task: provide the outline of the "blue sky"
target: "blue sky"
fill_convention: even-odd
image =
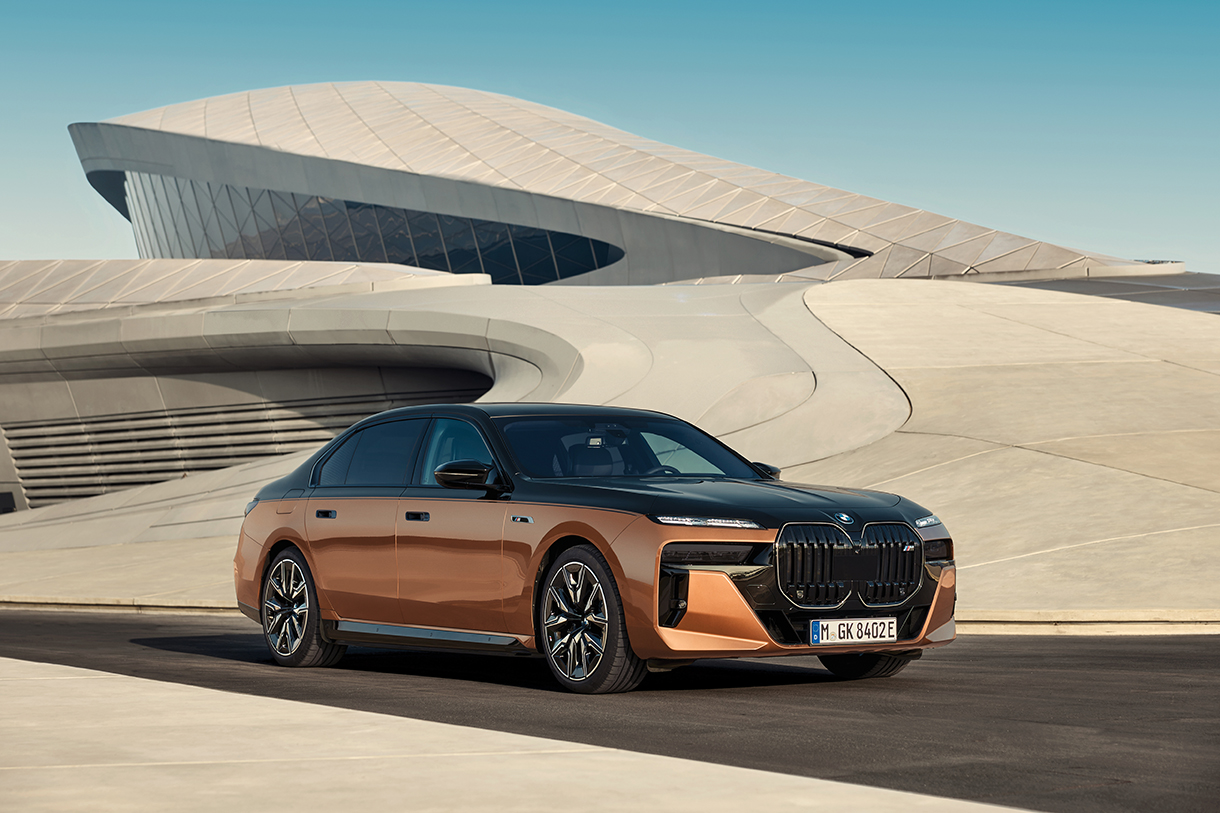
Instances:
[[[500,92],[569,110],[660,141],[1063,245],[1131,258],[1186,260],[1190,271],[1220,271],[1220,2],[827,3],[617,2],[612,4],[527,2],[329,2],[89,3],[44,1],[5,8],[0,52],[0,259],[137,256],[129,225],[92,192],[81,171],[65,127],[186,100],[260,87],[312,82],[372,79],[433,82]]]

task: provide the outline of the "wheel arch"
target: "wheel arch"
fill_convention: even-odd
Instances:
[[[324,613],[331,610],[331,605],[324,589],[318,578],[318,572],[307,545],[300,540],[284,537],[266,548],[259,571],[258,590],[257,596],[261,606],[263,590],[268,571],[276,557],[283,551],[291,548],[297,550],[301,555],[309,569],[313,581],[319,604],[319,610]]]
[[[269,569],[276,556],[281,552],[289,548],[294,548],[301,552],[310,566],[311,572],[313,569],[312,564],[302,548],[295,542],[289,539],[282,539],[267,548],[259,573],[260,595],[261,600],[261,591]]]

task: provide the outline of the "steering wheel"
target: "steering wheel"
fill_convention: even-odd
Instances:
[[[666,465],[661,465],[644,472],[644,476],[658,474],[681,475],[680,471],[674,467]]]

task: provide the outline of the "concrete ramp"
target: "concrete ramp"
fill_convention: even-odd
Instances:
[[[910,398],[912,415],[901,429],[873,445],[789,470],[794,479],[893,490],[935,509],[955,536],[959,565],[960,619],[1035,624],[1066,620],[1097,628],[1111,623],[1200,622],[1220,620],[1220,592],[1216,588],[1220,550],[1220,321],[1213,315],[1063,293],[952,282],[895,280],[846,282],[809,288],[804,299],[814,315],[892,376]]]

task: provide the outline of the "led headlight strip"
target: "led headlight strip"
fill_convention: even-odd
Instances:
[[[652,520],[664,525],[742,529],[755,529],[760,530],[765,527],[756,522],[745,519],[718,518],[679,516],[651,516]]]

